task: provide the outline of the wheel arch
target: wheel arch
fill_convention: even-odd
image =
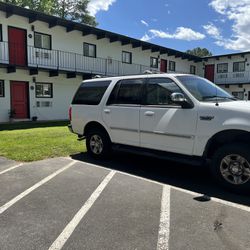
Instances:
[[[222,146],[226,144],[233,143],[245,143],[250,145],[250,132],[245,130],[235,129],[227,129],[229,130],[224,130],[217,133],[210,138],[207,143],[202,157],[210,159],[217,149]]]
[[[111,141],[111,137],[104,125],[96,121],[93,121],[89,122],[85,125],[83,133],[84,136],[86,136],[87,132],[92,129],[99,129],[103,131],[109,136],[109,137]]]

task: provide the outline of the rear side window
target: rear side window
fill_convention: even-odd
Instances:
[[[136,104],[140,104],[141,102],[142,93],[143,79],[126,79],[117,83],[112,92],[108,101],[107,105],[116,104],[129,104],[131,105]]]
[[[77,92],[72,102],[72,104],[94,105],[98,105],[100,102],[106,90],[111,82],[112,81],[95,81],[91,82],[86,82],[82,83]]]

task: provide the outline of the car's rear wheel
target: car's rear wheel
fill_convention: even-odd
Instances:
[[[250,191],[250,147],[247,145],[239,143],[234,143],[236,144],[226,145],[218,149],[215,153],[212,159],[211,166],[211,170],[213,175],[217,181],[221,184],[234,191]]]
[[[109,137],[106,132],[100,129],[91,129],[93,130],[89,130],[86,135],[86,143],[87,151],[92,157],[97,158],[105,158],[109,156],[111,151],[111,142]]]

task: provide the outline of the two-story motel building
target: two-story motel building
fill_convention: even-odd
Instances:
[[[40,120],[54,120],[67,119],[67,113],[72,97],[82,80],[90,78],[95,75],[114,76],[118,75],[139,74],[148,70],[160,72],[178,72],[196,74],[210,79],[238,97],[244,99],[250,99],[250,65],[250,52],[201,58],[168,48],[89,26],[65,20],[52,16],[0,2],[0,122],[8,122],[10,113],[14,114],[15,120],[29,120],[36,116]]]

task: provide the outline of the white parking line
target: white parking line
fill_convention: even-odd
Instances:
[[[250,207],[245,205],[241,205],[237,203],[232,202],[221,199],[220,198],[210,197],[212,201],[225,205],[235,208],[240,209],[247,212],[250,212]],[[167,184],[162,183],[157,181],[152,180],[139,176],[116,170],[116,172],[121,174],[133,177],[139,179],[149,182],[154,183],[160,185],[167,185]],[[187,190],[182,188],[177,187],[168,185],[170,188],[176,190],[195,196],[200,196],[204,195],[204,194]],[[91,166],[93,166],[99,168],[110,170],[110,168],[105,167],[91,163],[76,160],[77,162]],[[69,157],[64,157],[67,159],[72,159]]]
[[[170,188],[168,185],[164,185],[163,188],[162,193],[161,208],[160,221],[158,237],[157,250],[168,250],[169,248],[169,242],[170,222]]]
[[[0,172],[0,176],[1,175],[12,170],[17,168],[23,166],[23,163],[22,163],[15,165],[7,169]]]
[[[73,218],[64,229],[62,232],[49,248],[49,250],[59,250],[61,249],[72,234],[77,226],[89,210],[100,195],[104,189],[108,184],[116,172],[115,171],[111,171],[91,195],[89,198],[76,214]]]
[[[51,180],[51,179],[55,177],[59,174],[73,166],[76,162],[74,161],[68,164],[64,167],[58,170],[40,181],[34,185],[17,196],[15,197],[11,200],[2,206],[0,208],[0,214],[1,214],[17,202],[26,196],[39,187]]]

